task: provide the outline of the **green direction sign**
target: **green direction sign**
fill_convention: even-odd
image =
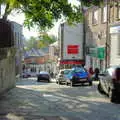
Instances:
[[[99,48],[97,48],[97,57],[102,60],[103,59],[105,58],[105,48],[103,47]]]

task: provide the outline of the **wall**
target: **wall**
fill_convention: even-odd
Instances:
[[[16,83],[15,78],[15,56],[14,58],[15,54],[15,50],[11,48],[6,49],[8,48],[4,49],[7,51],[7,54],[5,58],[0,60],[0,93],[2,93],[7,90],[11,88],[15,87],[15,81]]]
[[[63,45],[63,59],[67,59],[71,60],[72,59],[79,60],[79,59],[83,60],[83,26],[82,22],[80,25],[80,23],[72,26],[69,26],[69,25],[65,23],[64,26],[64,34],[63,38],[64,36]],[[80,48],[78,48],[78,53],[74,54],[68,54],[67,50],[69,45],[76,45]]]

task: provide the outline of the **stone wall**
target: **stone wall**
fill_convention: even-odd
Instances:
[[[0,53],[1,58],[2,58],[4,59],[0,59],[0,93],[2,93],[14,87],[15,87],[15,49],[13,48],[4,48],[4,52],[5,50],[6,52],[5,51],[6,55],[5,54],[3,58],[1,54]]]

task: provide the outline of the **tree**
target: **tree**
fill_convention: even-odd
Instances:
[[[5,7],[5,11],[3,16],[3,20],[4,18],[6,20],[8,16],[12,11],[16,9],[20,9],[20,5],[22,5],[16,0],[0,0],[0,5],[4,5]]]
[[[25,46],[26,50],[29,50],[33,48],[38,49],[42,48],[47,47],[51,44],[55,42],[57,40],[54,36],[50,36],[47,34],[45,34],[41,37],[35,37],[37,38],[33,37],[30,37],[30,39],[25,41]]]
[[[3,16],[4,19],[7,19],[7,16],[13,11],[11,10],[19,9],[23,12],[25,13],[25,22],[24,22],[26,26],[30,29],[30,27],[38,26],[41,29],[49,28],[53,27],[53,23],[57,20],[63,17],[64,16],[67,21],[71,22],[73,21],[80,22],[82,17],[78,17],[81,16],[82,16],[82,14],[79,9],[79,7],[73,6],[69,3],[68,4],[68,0],[0,0],[0,3],[5,5],[6,6],[4,15]]]

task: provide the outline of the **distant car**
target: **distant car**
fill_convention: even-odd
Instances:
[[[50,74],[49,73],[45,71],[41,71],[37,76],[37,80],[38,82],[43,81],[51,82],[50,81]]]
[[[67,86],[70,82],[71,86],[72,86],[77,83],[83,83],[81,84],[88,83],[89,83],[90,87],[92,85],[92,81],[89,77],[89,73],[88,72],[85,68],[81,67],[76,67],[74,68],[66,75],[65,76],[67,80],[66,79],[66,84]]]
[[[119,100],[120,96],[120,66],[113,66],[108,68],[101,74],[99,74],[99,83],[98,88],[101,92],[105,92],[110,98],[111,102],[116,102],[114,101]]]
[[[62,84],[60,83],[66,82],[65,74],[66,76],[70,71],[70,69],[61,69],[56,77],[56,83]]]
[[[22,78],[26,78],[31,77],[31,74],[28,72],[23,72],[21,75]]]

